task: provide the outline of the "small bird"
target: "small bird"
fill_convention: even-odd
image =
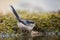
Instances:
[[[30,31],[34,28],[35,24],[33,21],[29,20],[25,20],[20,18],[17,13],[13,6],[11,4],[10,7],[11,7],[14,14],[19,22],[17,24],[20,29],[24,31],[26,31],[24,30]]]

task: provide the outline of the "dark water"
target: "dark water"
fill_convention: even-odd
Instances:
[[[27,36],[27,34],[22,35],[20,34],[0,34],[0,40],[60,40],[60,36],[56,35],[46,36],[39,36],[35,37]]]

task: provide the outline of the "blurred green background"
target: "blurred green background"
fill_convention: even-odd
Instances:
[[[31,20],[32,20],[36,23],[36,27],[35,25],[36,29],[34,30],[40,31],[41,28],[43,30],[50,31],[59,32],[60,30],[60,11],[54,12],[39,12],[35,13],[35,12],[30,13],[26,11],[23,11],[17,10],[18,13],[22,19]],[[17,23],[18,21],[16,19],[13,13],[9,12],[5,15],[0,15],[0,32],[9,33],[20,33],[22,31],[18,28]],[[2,14],[1,12],[0,14]],[[40,28],[40,29],[39,29],[39,28]]]

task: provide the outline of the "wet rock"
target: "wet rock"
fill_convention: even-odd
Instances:
[[[60,32],[56,33],[59,35],[60,35]]]
[[[42,33],[40,33],[37,31],[32,31],[31,34],[32,37],[40,36]]]

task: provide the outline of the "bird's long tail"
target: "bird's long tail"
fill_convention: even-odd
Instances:
[[[21,22],[26,25],[26,23],[24,23],[18,15],[13,6],[11,4],[10,7],[11,7],[14,14],[19,22]]]

